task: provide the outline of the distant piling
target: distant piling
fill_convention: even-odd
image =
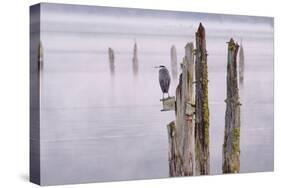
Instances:
[[[244,70],[245,66],[244,61],[244,51],[242,43],[242,40],[240,45],[239,52],[239,84],[242,85],[243,85],[244,79]]]
[[[240,45],[236,44],[232,38],[228,43],[228,48],[227,71],[227,97],[225,101],[226,103],[225,121],[225,125],[223,151],[223,168],[222,166],[223,173],[238,173],[240,170],[240,111],[239,92],[237,76],[237,53]]]
[[[114,60],[115,62],[114,50],[113,49],[109,47],[108,49],[109,63],[111,76],[112,75],[116,74],[115,73],[115,67]]]
[[[138,55],[137,42],[135,41],[133,52],[132,65],[133,63],[133,71],[134,75],[137,75],[138,73],[138,68],[139,70],[138,63],[139,63],[138,60]]]
[[[176,69],[178,69],[177,64],[177,56],[176,47],[173,45],[172,44],[170,51],[171,63],[172,77],[174,80],[177,79],[178,70]]]
[[[195,125],[195,157],[196,171],[196,175],[205,175],[210,173],[210,169],[209,146],[209,115],[208,92],[208,77],[207,56],[205,34],[205,30],[201,22],[195,36],[196,37],[195,64],[195,81],[196,85],[195,89],[196,93],[195,100],[195,106],[196,104],[195,111],[196,116]]]

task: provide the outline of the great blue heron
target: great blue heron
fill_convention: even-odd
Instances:
[[[165,66],[161,65],[154,68],[159,68],[159,82],[163,95],[162,94],[162,99],[164,99],[164,94],[167,93],[168,95],[168,97],[170,97],[169,94],[169,88],[171,79],[170,76],[168,69]]]

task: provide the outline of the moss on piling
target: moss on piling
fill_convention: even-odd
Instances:
[[[233,136],[232,149],[234,154],[239,153],[240,151],[240,128],[234,128],[232,135]]]
[[[204,129],[204,142],[207,146],[209,143],[209,112],[208,95],[208,71],[207,64],[203,62],[202,63],[202,69],[203,67],[202,74],[202,88],[203,92],[202,105],[202,114]]]

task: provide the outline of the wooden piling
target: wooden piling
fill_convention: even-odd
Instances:
[[[196,104],[195,112],[196,116],[195,125],[195,157],[196,171],[196,175],[202,175],[209,174],[210,172],[209,146],[209,115],[208,92],[208,77],[207,56],[205,34],[205,30],[202,24],[200,24],[195,36],[196,36],[195,65],[195,79],[196,87],[195,106]]]
[[[225,121],[225,125],[223,151],[223,168],[222,166],[223,173],[238,173],[240,170],[240,110],[239,93],[237,77],[237,54],[239,47],[237,43],[235,44],[233,39],[231,39],[228,44],[228,48],[227,71],[227,97],[225,101],[226,103]]]
[[[176,91],[176,120],[177,138],[177,142],[179,146],[179,152],[183,159],[183,174],[186,176],[190,176],[194,175],[195,161],[195,152],[194,143],[195,139],[194,135],[195,119],[194,112],[195,114],[194,101],[194,86],[193,82],[194,76],[194,68],[193,43],[188,43],[185,47],[185,56],[183,60],[182,67],[182,73],[180,77],[180,81]]]
[[[109,47],[108,50],[109,59],[110,71],[111,75],[114,75],[115,71],[115,67],[114,62],[115,59],[114,54],[114,50],[113,49]]]
[[[171,47],[170,54],[171,59],[171,63],[172,77],[174,80],[177,79],[177,73],[178,75],[177,66],[177,55],[176,48],[173,44]]]
[[[172,177],[181,176],[183,175],[183,171],[182,169],[183,165],[182,159],[179,153],[177,144],[176,140],[177,136],[176,131],[176,125],[174,121],[172,121],[167,125],[168,135],[169,147],[168,151],[169,161],[169,176]]]
[[[195,110],[194,105],[194,88],[193,84],[194,72],[194,67],[193,44],[189,42],[186,46],[185,56],[183,60],[182,67],[182,72],[180,76],[179,83],[176,90],[175,112],[176,116],[176,120],[168,125],[169,145],[169,156],[170,176],[190,176],[194,175],[195,160],[194,139],[194,121],[195,123],[194,114]]]
[[[133,66],[133,71],[134,75],[137,75],[138,73],[138,60],[137,49],[137,45],[136,41],[134,45],[133,56],[132,60]]]

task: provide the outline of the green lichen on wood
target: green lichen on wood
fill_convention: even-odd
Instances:
[[[234,128],[232,136],[233,136],[232,141],[232,147],[233,153],[239,153],[240,151],[240,128]]]
[[[202,115],[203,113],[202,119],[204,127],[204,142],[205,144],[209,144],[209,112],[208,95],[208,74],[207,63],[203,62],[202,63],[202,68],[203,66],[202,73],[202,88],[203,92],[202,105]]]

